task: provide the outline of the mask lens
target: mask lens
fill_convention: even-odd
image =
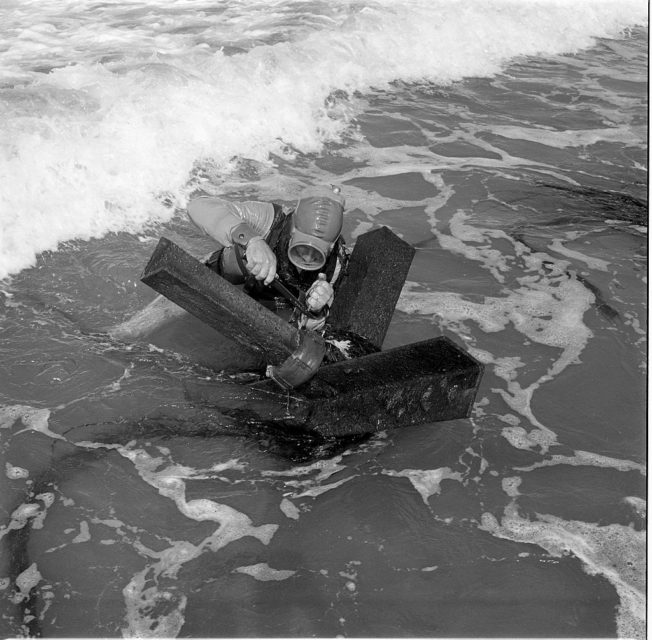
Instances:
[[[316,270],[322,267],[325,262],[323,254],[318,250],[310,245],[298,244],[291,248],[289,255],[290,258],[293,263],[300,268],[307,270]]]

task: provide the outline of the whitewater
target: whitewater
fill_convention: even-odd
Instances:
[[[304,2],[107,2],[47,2],[5,2],[0,10],[0,106],[2,119],[0,145],[0,279],[33,265],[38,254],[72,240],[86,240],[121,231],[136,233],[155,223],[168,221],[197,185],[197,168],[210,166],[216,174],[227,170],[238,157],[269,163],[274,156],[291,159],[295,153],[316,153],[351,132],[356,115],[365,107],[364,91],[388,88],[392,82],[428,81],[442,86],[469,77],[490,77],[518,56],[572,53],[591,45],[600,37],[612,37],[648,18],[645,1],[618,2],[594,0],[469,3],[460,1]]]

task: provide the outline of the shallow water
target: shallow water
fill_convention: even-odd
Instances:
[[[290,140],[266,123],[287,145],[270,146],[253,125],[240,148],[227,144],[208,159],[189,143],[177,159],[191,158],[194,169],[172,190],[175,167],[163,153],[148,166],[135,148],[131,175],[97,152],[113,130],[114,152],[126,149],[115,124],[178,138],[169,121],[140,126],[125,115],[143,116],[142,104],[123,100],[112,116],[99,94],[128,91],[137,71],[78,65],[55,47],[53,57],[62,75],[44,75],[38,82],[77,82],[76,105],[54,119],[48,107],[27,107],[51,127],[32,184],[19,179],[29,168],[27,111],[11,122],[3,165],[14,186],[4,202],[43,221],[40,202],[51,197],[51,218],[35,234],[24,217],[3,215],[6,273],[1,292],[0,424],[2,465],[0,598],[3,635],[180,637],[287,636],[645,637],[645,426],[647,227],[647,31],[640,27],[590,44],[582,33],[537,58],[521,44],[561,6],[537,3],[514,18],[512,49],[492,67],[477,70],[454,48],[445,75],[407,68],[381,82],[372,64],[355,87],[353,71],[329,99],[328,112]],[[418,248],[384,348],[446,334],[487,366],[471,419],[399,429],[354,443],[300,442],[192,400],[188,390],[201,383],[232,392],[221,370],[243,364],[243,355],[200,322],[187,318],[151,336],[151,342],[129,345],[108,339],[103,331],[141,308],[154,296],[137,278],[161,234],[201,256],[212,247],[182,214],[183,198],[197,191],[291,202],[303,183],[341,183],[348,202],[344,234],[352,242],[363,232],[384,224]],[[316,88],[285,50],[271,62],[266,47],[286,42],[305,52],[309,38],[324,37],[345,10],[314,3],[291,17],[284,2],[274,14],[257,13],[256,5],[228,4],[222,22],[203,5],[191,21],[184,12],[123,5],[102,5],[112,30],[144,25],[142,35],[121,36],[134,59],[151,45],[187,54],[199,39],[235,47],[222,69],[251,68],[266,58],[267,80],[292,82],[297,91]],[[34,96],[33,69],[42,63],[23,50],[2,102],[16,112],[19,94]],[[465,17],[487,50],[497,52],[505,3],[491,3],[485,15]],[[83,7],[66,24],[85,62],[111,55],[111,47],[85,37]],[[180,90],[170,66],[146,76],[158,91]],[[95,212],[97,186],[105,188],[102,215]],[[60,197],[46,184],[48,175],[60,177]],[[452,23],[442,38],[468,37]],[[58,38],[57,4],[46,4]],[[347,17],[361,29],[370,12]],[[101,108],[85,109],[80,100],[93,97]],[[157,169],[171,183],[162,196]],[[309,138],[331,121],[332,131]],[[378,2],[373,20],[386,19]],[[75,129],[68,147],[60,136]]]

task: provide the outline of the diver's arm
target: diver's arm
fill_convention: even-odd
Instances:
[[[190,219],[203,231],[225,247],[232,246],[234,242],[246,243],[241,241],[258,236],[265,238],[269,232],[274,219],[274,206],[270,203],[250,201],[244,202],[233,202],[215,197],[201,196],[190,201],[187,210]],[[240,239],[237,232],[244,235]]]
[[[188,215],[197,226],[226,248],[238,244],[244,247],[248,271],[266,285],[270,284],[276,275],[276,257],[265,241],[274,219],[274,208],[272,204],[252,201],[240,203],[213,197],[200,197],[191,201],[188,206]]]
[[[270,279],[275,275],[276,260],[271,251],[262,238],[268,233],[274,218],[273,204],[258,202],[234,203],[214,197],[200,197],[191,201],[188,206],[189,217],[202,230],[224,246],[229,247],[238,242],[246,247],[246,256],[255,276],[269,278],[270,265],[273,261],[273,273]],[[129,319],[109,329],[108,334],[115,339],[127,341],[146,337],[154,331],[187,314],[185,310],[159,294],[152,302]],[[262,244],[268,249],[261,248]],[[253,267],[257,267],[255,274]],[[204,263],[208,256],[203,259]]]

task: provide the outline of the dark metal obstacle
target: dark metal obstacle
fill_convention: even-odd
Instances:
[[[325,436],[351,436],[404,426],[469,417],[484,367],[464,350],[444,336],[345,361],[321,366],[311,380],[286,394],[270,380],[248,385],[252,401],[246,408],[264,420],[287,412],[287,426]],[[311,332],[300,331],[243,293],[168,239],[162,237],[142,275],[142,281],[248,351],[255,351],[269,364],[276,365],[291,356]],[[381,348],[415,250],[385,227],[359,236],[329,318],[334,329],[353,331]],[[215,405],[228,404],[223,389],[214,394],[204,385],[198,399]]]
[[[359,236],[347,267],[346,276],[339,288],[329,315],[329,322],[334,328],[351,331],[368,339],[380,349],[390,324],[396,305],[416,251],[413,247],[401,239],[386,227],[382,227]]]

